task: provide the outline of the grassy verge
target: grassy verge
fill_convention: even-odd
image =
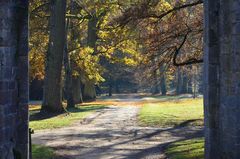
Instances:
[[[102,109],[105,107],[102,105],[91,105],[89,106],[83,106],[74,108],[67,110],[69,111],[68,113],[60,114],[40,114],[39,112],[39,108],[41,107],[34,107],[30,109],[30,127],[35,130],[46,129],[51,129],[58,128],[71,125],[74,121],[80,120],[84,118],[91,113],[97,110]]]
[[[166,150],[166,152],[167,156],[171,159],[204,159],[204,139],[202,138],[196,138],[198,139],[186,140],[182,141],[171,144],[170,144]]]
[[[142,107],[138,116],[138,119],[140,123],[140,125],[144,126],[161,127],[182,126],[190,125],[195,126],[202,126],[203,124],[203,102],[202,98],[197,98],[199,99],[180,99],[168,101],[164,101],[155,103],[150,103],[146,104]]]
[[[54,157],[54,151],[50,148],[38,145],[33,145],[32,148],[32,155],[33,159],[53,159]]]

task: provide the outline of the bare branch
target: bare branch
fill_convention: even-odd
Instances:
[[[181,49],[184,45],[187,40],[188,35],[190,32],[189,30],[184,37],[183,41],[182,42],[178,48],[176,48],[176,50],[173,56],[173,65],[176,66],[181,66],[195,64],[204,62],[203,61],[203,59],[201,59],[191,58],[183,62],[179,63],[177,61],[177,57]]]

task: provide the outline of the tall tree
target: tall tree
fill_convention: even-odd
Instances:
[[[44,111],[59,112],[63,111],[62,102],[62,70],[63,56],[65,40],[65,28],[66,1],[58,0],[51,0],[51,8],[50,25],[49,46],[47,53],[46,62],[45,74],[44,85],[44,92],[42,110]]]
[[[72,71],[71,64],[68,48],[68,37],[67,39],[68,29],[70,21],[68,18],[67,21],[65,36],[65,40],[64,57],[63,55],[64,61],[63,59],[64,63],[65,77],[65,87],[64,87],[66,99],[67,99],[67,107],[70,108],[75,106],[73,93],[72,88],[73,90],[73,86]]]
[[[153,80],[152,93],[153,95],[161,93],[160,92],[159,87],[158,74],[156,73],[158,73],[156,69],[153,71]]]
[[[73,90],[72,88],[73,96],[74,104],[78,104],[83,102],[82,92],[82,88],[81,88],[82,86],[80,77],[73,77],[72,81],[73,83]]]
[[[97,35],[98,27],[97,29],[98,18],[96,14],[97,13],[95,13],[91,15],[88,21],[88,28],[87,45],[90,47],[94,50],[93,55],[95,55],[97,50],[96,50],[97,48],[96,43],[98,38]],[[83,95],[84,99],[88,100],[92,100],[96,98],[95,82],[94,84],[94,82],[90,80],[86,80],[86,82],[84,84]]]
[[[204,76],[206,85],[205,86],[204,102],[205,112],[205,132],[206,136],[205,141],[205,159],[239,159],[240,153],[240,130],[239,126],[240,116],[240,86],[239,88],[240,70],[239,64],[240,58],[239,54],[240,46],[239,48],[240,34],[239,24],[240,14],[239,15],[240,8],[240,4],[239,0],[235,1],[223,0],[210,0],[204,1],[205,9],[205,51],[204,57],[205,67],[205,74]]]
[[[188,88],[188,76],[185,70],[182,70],[182,81],[181,94],[189,93],[186,91],[188,90],[187,86]]]
[[[166,95],[167,93],[166,78],[166,73],[163,66],[160,68],[160,74],[161,72],[160,76],[161,75],[160,79],[161,93],[162,95]]]
[[[64,84],[65,95],[67,99],[67,107],[70,108],[75,106],[74,98],[73,85],[73,78],[72,74],[71,59],[69,54],[68,43],[68,38],[69,26],[73,31],[74,26],[72,20],[71,22],[70,18],[67,18],[65,37],[65,41],[64,56],[64,61],[65,79],[65,86]],[[70,12],[68,13],[73,14],[74,4],[73,0],[71,0],[69,5],[70,7]],[[71,31],[70,34],[71,32],[70,38],[70,42],[74,40],[74,34],[73,36]]]
[[[176,77],[177,78],[176,85],[176,93],[177,95],[181,94],[182,82],[183,84],[182,79],[182,72],[180,67],[177,68]]]
[[[12,159],[19,158],[26,159],[29,157],[28,144],[28,0],[16,0],[12,1],[0,1],[0,71],[0,159]]]

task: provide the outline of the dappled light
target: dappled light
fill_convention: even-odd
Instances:
[[[239,46],[240,36],[240,0],[90,0],[0,0],[0,159],[204,159],[240,159],[240,64]]]

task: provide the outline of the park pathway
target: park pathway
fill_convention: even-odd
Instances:
[[[65,159],[162,159],[166,158],[163,152],[163,148],[170,143],[179,140],[189,138],[196,136],[197,130],[192,128],[161,128],[139,127],[136,120],[139,107],[131,105],[127,106],[108,106],[107,108],[100,110],[83,120],[76,123],[72,126],[58,129],[36,131],[34,135],[32,136],[34,144],[40,144],[54,148],[56,151],[58,158]]]

